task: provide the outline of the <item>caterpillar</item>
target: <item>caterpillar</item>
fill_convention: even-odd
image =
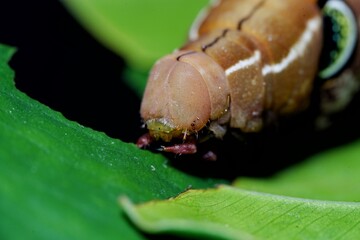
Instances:
[[[322,106],[324,113],[333,112],[347,104],[349,96],[353,95],[357,88],[360,74],[360,50],[357,46],[359,37],[360,19],[360,0],[330,0],[326,1],[306,0],[216,0],[206,9],[201,12],[191,28],[188,42],[178,49],[157,61],[151,71],[141,104],[140,114],[149,132],[139,138],[137,145],[142,148],[155,141],[170,142],[170,146],[162,147],[161,150],[178,154],[194,154],[197,150],[197,144],[211,136],[221,139],[228,130],[237,129],[244,133],[261,131],[265,124],[267,115],[284,116],[301,112],[309,106],[315,79],[321,79],[324,83],[322,87],[324,92],[331,93],[336,97],[330,98],[323,97]],[[330,26],[330,33],[326,33],[325,28]]]

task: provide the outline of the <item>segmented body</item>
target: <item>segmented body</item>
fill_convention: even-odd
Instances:
[[[271,112],[277,115],[291,114],[302,110],[308,106],[315,78],[319,70],[318,64],[323,42],[323,17],[315,0],[223,0],[214,2],[212,6],[201,14],[191,29],[189,42],[173,53],[159,60],[154,67],[148,81],[141,107],[141,114],[150,132],[150,139],[161,139],[165,141],[171,141],[175,138],[196,140],[196,133],[207,127],[219,139],[225,134],[227,127],[239,129],[244,132],[257,132],[263,127],[265,112]],[[355,80],[359,64],[359,49],[349,73]],[[360,5],[356,0],[348,1],[358,13]],[[332,82],[337,83],[338,75]]]
[[[262,126],[262,114],[264,110],[270,110],[279,114],[295,112],[306,107],[311,89],[317,70],[318,59],[321,49],[322,20],[318,8],[309,1],[300,1],[294,0],[284,1],[278,0],[268,1],[260,0],[256,1],[252,0],[245,1],[227,0],[220,3],[212,9],[212,13],[203,21],[198,30],[192,29],[194,39],[181,49],[203,51],[220,65],[224,69],[228,85],[231,102],[230,107],[231,116],[230,127],[239,128],[243,131],[258,131]]]

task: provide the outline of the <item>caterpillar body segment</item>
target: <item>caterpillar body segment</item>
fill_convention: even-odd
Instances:
[[[149,142],[157,139],[166,142],[181,141],[172,147],[163,147],[167,151],[183,154],[196,152],[196,144],[205,138],[198,138],[199,132],[208,133],[221,139],[229,128],[237,129],[243,132],[258,132],[263,128],[267,111],[279,116],[300,112],[308,106],[315,79],[319,73],[319,61],[322,51],[324,39],[323,23],[323,13],[316,1],[280,0],[223,0],[215,2],[197,18],[190,31],[189,41],[176,51],[160,59],[154,66],[150,74],[140,109],[141,116],[149,131],[148,136],[139,138],[139,142]],[[338,75],[331,74],[322,78],[334,79],[333,84],[338,83]],[[356,9],[360,8],[360,4],[354,1],[349,1]],[[359,23],[354,23],[357,28]],[[353,66],[350,71],[355,71]],[[360,66],[356,62],[354,66]]]

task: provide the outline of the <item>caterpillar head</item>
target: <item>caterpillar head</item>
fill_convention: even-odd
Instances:
[[[224,70],[213,60],[208,56],[202,52],[182,51],[178,51],[159,60],[154,66],[149,77],[141,105],[140,113],[149,131],[150,136],[155,139],[159,139],[168,142],[175,138],[184,138],[188,135],[195,134],[207,125],[209,121],[217,119],[222,116],[228,107],[227,97],[229,93]]]

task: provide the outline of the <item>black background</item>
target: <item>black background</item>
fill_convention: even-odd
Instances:
[[[77,121],[81,124],[106,133],[112,137],[132,142],[139,133],[140,121],[139,111],[140,99],[123,83],[122,74],[124,66],[124,62],[121,58],[102,46],[88,33],[81,26],[68,12],[62,3],[56,0],[28,1],[11,0],[0,4],[0,42],[16,47],[18,51],[10,62],[11,67],[16,71],[16,84],[17,88],[55,110],[64,114],[68,119]]]
[[[139,113],[140,99],[123,82],[124,61],[99,43],[71,16],[60,2],[55,0],[31,1],[12,0],[0,3],[0,42],[13,46],[19,49],[9,64],[16,72],[16,87],[31,97],[59,112],[69,119],[126,142],[135,142],[142,133]],[[223,142],[215,142],[216,148],[221,149],[218,154],[220,158],[217,162],[206,162],[197,157],[169,156],[172,164],[180,169],[196,175],[232,178],[242,174],[254,176],[268,176],[317,152],[352,141],[360,136],[359,118],[358,113],[359,97],[356,97],[350,107],[338,116],[333,126],[326,130],[321,132],[314,131],[311,126],[312,121],[305,115],[299,117],[294,121],[279,122],[275,127],[260,134],[251,135],[246,142],[240,144],[230,137]]]

